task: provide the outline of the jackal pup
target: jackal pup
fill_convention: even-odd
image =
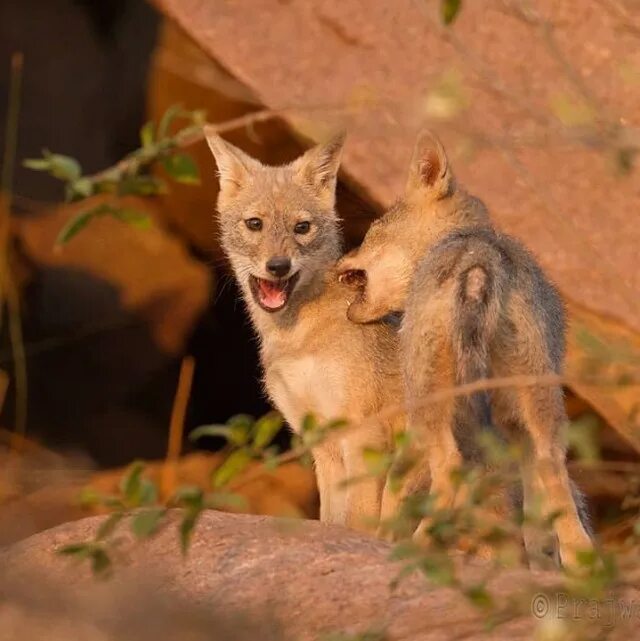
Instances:
[[[457,186],[442,144],[426,131],[418,139],[411,164],[405,195],[380,219],[372,224],[360,249],[344,258],[339,268],[341,278],[360,292],[349,308],[348,317],[356,323],[370,323],[394,311],[405,311],[400,335],[409,428],[415,430],[431,475],[433,491],[445,505],[454,500],[450,472],[463,462],[460,450],[466,434],[459,433],[459,415],[473,409],[477,423],[491,418],[479,415],[485,407],[500,430],[524,443],[527,454],[523,456],[522,471],[525,511],[531,508],[534,496],[542,497],[545,511],[560,513],[554,525],[562,563],[574,563],[576,551],[593,545],[582,523],[566,467],[565,429],[568,423],[560,384],[545,384],[507,387],[456,399],[450,397],[425,405],[429,393],[486,378],[526,375],[542,376],[560,373],[564,350],[564,315],[560,298],[530,253],[517,241],[493,229],[485,205]]]
[[[341,236],[338,218],[334,210],[336,181],[343,140],[342,136],[314,148],[290,164],[278,167],[265,166],[213,133],[206,136],[217,163],[220,181],[218,207],[222,246],[231,263],[259,339],[266,392],[294,431],[300,432],[306,414],[311,413],[321,422],[345,418],[351,426],[314,448],[313,454],[321,503],[321,520],[364,529],[377,527],[383,482],[372,477],[343,487],[347,478],[368,476],[362,450],[367,447],[383,450],[390,448],[395,426],[404,427],[404,416],[384,421],[369,420],[362,426],[363,419],[402,398],[402,380],[399,366],[397,332],[383,325],[357,325],[347,320],[346,310],[353,291],[338,282],[335,265],[341,254]]]

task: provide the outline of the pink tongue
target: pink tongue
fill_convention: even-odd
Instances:
[[[273,282],[265,280],[260,280],[259,285],[260,298],[263,305],[272,309],[281,307],[286,301],[286,294],[284,288]]]

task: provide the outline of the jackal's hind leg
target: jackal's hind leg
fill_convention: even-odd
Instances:
[[[428,408],[428,412],[422,412],[422,429],[421,434],[424,439],[425,449],[425,456],[430,477],[430,495],[434,497],[434,506],[435,510],[450,508],[464,501],[463,488],[456,488],[452,478],[454,471],[459,470],[463,464],[463,459],[458,447],[454,434],[454,399],[450,398],[434,404]],[[431,523],[431,519],[427,517],[421,522],[416,531],[414,537],[419,540]]]
[[[548,387],[537,386],[520,389],[519,398],[523,421],[531,440],[533,458],[531,462],[544,497],[543,506],[546,512],[559,514],[554,523],[554,527],[558,537],[560,559],[564,565],[575,566],[577,562],[577,553],[581,550],[592,549],[593,543],[582,522],[575,502],[566,464],[566,452],[563,433],[567,426],[568,421],[565,413],[561,388],[557,386]]]

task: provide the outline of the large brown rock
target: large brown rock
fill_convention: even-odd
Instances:
[[[19,457],[0,446],[0,547],[63,523],[107,511],[103,506],[81,506],[79,498],[83,489],[90,488],[104,496],[120,495],[119,486],[128,468],[121,468],[92,472],[90,462],[80,456],[63,456],[33,445]],[[315,477],[312,470],[295,461],[278,466],[275,470],[266,470],[257,462],[252,462],[235,480],[230,490],[241,499],[237,504],[233,503],[222,507],[225,511],[284,517],[313,517],[317,515],[318,505]],[[143,476],[161,489],[161,501],[168,501],[177,487],[194,486],[210,492],[212,472],[225,460],[222,453],[197,452],[181,456],[176,465],[176,487],[167,488],[168,493],[163,492],[163,476],[165,461],[146,461]]]
[[[312,3],[256,0],[248,13],[240,3],[194,0],[155,0],[159,8],[179,25],[209,57],[252,91],[254,100],[273,109],[310,108],[310,113],[286,118],[295,130],[317,138],[327,126],[348,126],[349,134],[342,165],[347,184],[373,206],[387,206],[401,193],[417,128],[430,126],[444,138],[460,182],[486,201],[499,228],[522,239],[533,250],[570,304],[568,384],[640,451],[640,423],[636,384],[621,391],[607,379],[602,385],[586,384],[583,363],[588,353],[580,339],[582,327],[609,345],[640,331],[640,273],[636,268],[640,229],[630,213],[639,208],[638,169],[627,175],[615,170],[613,150],[576,141],[575,119],[606,118],[634,130],[640,114],[640,85],[637,81],[636,37],[623,18],[604,3],[541,0],[534,5],[552,26],[558,50],[549,45],[541,28],[524,24],[501,2],[464,3],[452,28],[442,29],[437,12],[440,2],[327,0]],[[345,228],[354,239],[371,217],[346,210]],[[627,340],[625,347],[638,360],[640,351]],[[585,109],[582,85],[595,104]],[[637,24],[638,16],[628,7],[630,24]]]
[[[306,107],[315,109],[306,116],[289,119],[295,127],[311,133],[325,120],[336,119],[335,107],[350,107],[349,114],[338,118],[350,131],[342,165],[346,174],[372,201],[387,206],[403,189],[416,129],[428,124],[442,133],[462,182],[486,201],[501,228],[527,241],[565,293],[595,311],[611,314],[640,330],[638,298],[640,275],[636,267],[640,230],[631,213],[640,207],[637,173],[621,178],[606,153],[581,143],[562,127],[587,116],[579,86],[586,85],[598,116],[632,127],[640,115],[640,85],[637,81],[637,36],[606,3],[541,0],[534,6],[552,25],[560,53],[549,46],[541,29],[516,19],[504,2],[464,2],[458,18],[449,30],[439,28],[438,2],[331,0],[300,2],[253,0],[250,12],[242,4],[215,0],[155,0],[158,7],[188,33],[203,50],[252,90],[256,99],[270,108]],[[637,24],[638,14],[629,7],[629,24]],[[326,115],[317,109],[327,105]]]
[[[483,631],[484,616],[454,590],[430,587],[419,575],[407,578],[393,590],[390,585],[402,566],[388,560],[389,545],[347,530],[308,521],[284,521],[267,517],[242,516],[208,512],[202,516],[187,557],[183,559],[178,548],[175,520],[152,539],[137,544],[125,533],[117,549],[113,578],[96,582],[87,567],[55,554],[59,546],[92,538],[101,519],[97,517],[66,524],[30,538],[0,552],[0,637],[2,641],[46,639],[53,641],[82,638],[87,641],[125,639],[265,639],[315,640],[325,633],[339,631],[352,634],[365,631],[384,630],[389,640],[419,641],[473,637]],[[529,639],[535,622],[525,615],[499,627],[488,639]],[[490,585],[495,595],[505,599],[527,585],[525,570],[505,573]],[[468,568],[469,576],[480,569]]]
[[[170,354],[180,353],[195,323],[207,305],[211,290],[211,274],[205,265],[191,257],[182,243],[161,227],[157,213],[157,205],[153,200],[137,197],[126,197],[118,200],[118,205],[147,215],[154,223],[150,229],[138,229],[108,216],[99,217],[62,247],[56,246],[56,238],[65,225],[75,216],[104,202],[110,202],[109,197],[98,196],[89,200],[70,205],[63,205],[43,216],[19,219],[15,227],[16,235],[27,258],[41,268],[75,270],[89,277],[105,282],[116,290],[122,308],[144,320],[149,326],[153,339],[162,350]]]

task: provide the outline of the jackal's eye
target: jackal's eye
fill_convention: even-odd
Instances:
[[[295,224],[294,229],[294,233],[302,235],[306,234],[310,231],[311,225],[312,224],[308,221],[302,221]]]
[[[259,231],[262,229],[263,223],[261,219],[256,217],[252,217],[244,221],[248,229],[252,231]]]

